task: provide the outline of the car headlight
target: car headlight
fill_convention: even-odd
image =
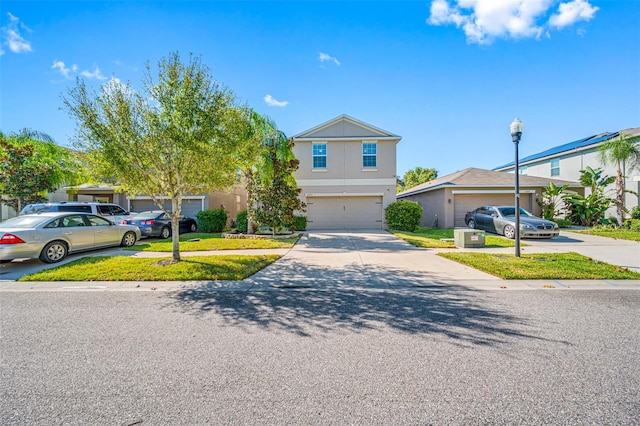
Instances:
[[[559,228],[558,224],[554,223],[554,228],[552,229],[557,230],[559,229]]]
[[[528,224],[520,224],[520,229],[523,230],[535,230],[535,229],[532,225]]]

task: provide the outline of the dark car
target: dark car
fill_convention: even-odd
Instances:
[[[167,214],[162,211],[148,211],[139,213],[132,217],[122,221],[122,223],[137,226],[140,230],[143,237],[158,237],[166,239],[170,237],[172,233],[171,228],[171,219]],[[180,216],[179,223],[179,233],[195,232],[197,229],[197,223],[195,219],[184,216]]]
[[[465,214],[465,222],[469,228],[483,230],[494,233],[499,234],[511,239],[515,238],[516,220],[515,215],[516,209],[512,206],[483,206]],[[520,207],[520,236],[523,238],[552,238],[559,235],[559,229],[556,223],[536,217],[524,209]]]

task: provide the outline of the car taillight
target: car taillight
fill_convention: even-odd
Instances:
[[[14,244],[25,243],[22,239],[14,235],[9,233],[5,233],[0,239],[0,244]]]
[[[125,225],[129,223],[128,222],[127,220],[121,220],[120,223],[121,224]]]
[[[153,225],[155,222],[155,220],[146,220],[141,222],[142,225]]]

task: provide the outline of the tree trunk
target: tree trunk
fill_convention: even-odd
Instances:
[[[624,185],[623,176],[620,164],[618,164],[616,179],[616,210],[617,216],[618,226],[622,226],[624,219]]]
[[[172,257],[174,261],[178,262],[180,261],[179,236],[179,219],[181,211],[181,198],[172,197],[172,213],[171,217],[172,237]]]

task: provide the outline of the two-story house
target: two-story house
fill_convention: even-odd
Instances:
[[[301,192],[300,197],[307,206],[307,228],[311,230],[326,229],[380,229],[384,227],[384,207],[395,201],[396,187],[396,144],[400,141],[401,137],[348,116],[343,115],[294,136],[294,152],[301,165],[294,175]]]
[[[616,166],[612,164],[604,165],[599,158],[599,149],[602,144],[613,139],[618,139],[620,135],[633,137],[640,135],[640,128],[632,128],[614,132],[607,132],[591,136],[568,143],[559,145],[554,147],[519,159],[519,171],[521,175],[535,176],[572,181],[580,181],[580,171],[589,166],[594,169],[602,168],[607,176],[616,176]],[[627,165],[623,165],[624,183],[626,189],[638,193],[640,189],[640,169],[632,169]],[[625,193],[625,206],[628,210],[640,205],[640,199],[634,193]],[[514,173],[514,161],[492,170]],[[608,187],[607,192],[610,197],[615,197],[615,183]],[[607,211],[607,217],[615,215],[615,206]],[[589,188],[585,192],[589,195]]]

